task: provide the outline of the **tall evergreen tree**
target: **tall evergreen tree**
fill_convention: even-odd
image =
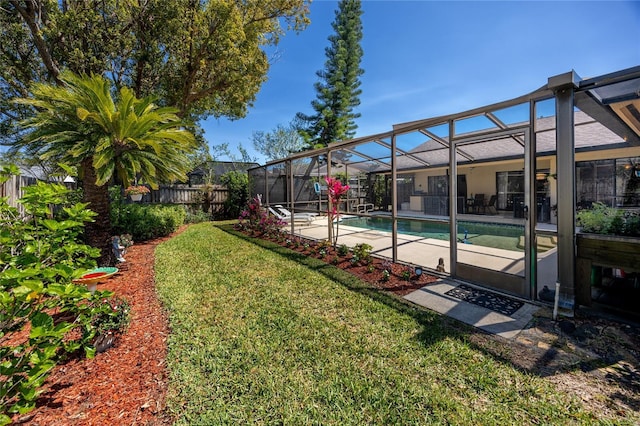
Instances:
[[[331,142],[347,139],[353,137],[357,128],[355,121],[361,114],[353,112],[360,102],[359,97],[361,93],[359,77],[365,72],[359,67],[363,53],[360,43],[362,36],[362,26],[360,17],[362,13],[360,0],[341,0],[332,25],[335,33],[329,37],[330,45],[325,51],[327,59],[325,63],[325,69],[316,73],[320,80],[315,85],[318,98],[311,103],[316,114],[308,115],[298,112],[297,117],[305,124],[301,132],[308,144],[313,147],[327,146]]]

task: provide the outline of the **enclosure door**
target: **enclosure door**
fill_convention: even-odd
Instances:
[[[459,165],[468,164],[470,158],[482,158],[475,168],[485,167],[492,173],[484,173],[485,179],[468,181],[467,191],[475,194],[474,199],[466,201],[476,207],[468,214],[461,215],[457,212],[451,215],[458,236],[451,239],[452,257],[455,261],[451,272],[458,278],[528,299],[532,299],[537,266],[531,260],[535,253],[531,243],[535,226],[535,215],[531,211],[535,180],[535,166],[530,163],[536,157],[530,151],[530,142],[529,130],[525,128],[517,131],[503,131],[481,139],[469,138],[455,142],[454,154],[456,170]],[[511,198],[507,208],[506,201],[502,210],[489,208],[488,204],[492,196],[499,198],[502,194],[493,193],[499,186],[498,178],[511,175],[522,178],[509,180]],[[486,208],[481,208],[483,196]]]

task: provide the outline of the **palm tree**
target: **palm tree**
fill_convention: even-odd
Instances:
[[[129,88],[121,88],[115,103],[109,81],[99,76],[79,76],[67,72],[60,74],[63,85],[37,84],[32,89],[32,98],[16,100],[17,102],[34,107],[34,115],[21,124],[30,132],[16,145],[31,155],[54,162],[77,166],[88,208],[97,213],[96,221],[86,226],[86,239],[89,244],[102,249],[101,264],[110,263],[111,259],[108,183],[114,179],[126,187],[135,181],[148,184],[155,189],[160,182],[184,179],[188,166],[187,154],[194,146],[194,136],[185,127],[174,108],[158,107],[151,98],[137,99]]]

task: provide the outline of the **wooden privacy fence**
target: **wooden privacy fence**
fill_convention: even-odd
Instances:
[[[185,185],[166,185],[145,195],[142,200],[143,203],[164,204],[175,204],[189,206],[193,208],[199,208],[213,214],[223,211],[224,202],[228,199],[228,190],[226,187],[219,185],[208,186],[202,185],[190,187]],[[32,177],[24,176],[11,176],[8,181],[0,186],[0,197],[8,197],[8,201],[9,205],[18,208],[20,215],[24,213],[23,206],[16,201],[23,195],[22,187],[36,184],[37,179]]]
[[[151,203],[189,205],[195,207],[202,207],[202,209],[211,213],[216,213],[222,211],[224,203],[227,199],[228,195],[228,189],[222,185],[204,186],[206,185],[192,187],[180,185],[173,185],[169,186],[162,186],[157,190],[153,190],[148,194],[143,197],[142,202]]]
[[[36,178],[27,176],[19,176],[11,175],[9,179],[0,186],[0,197],[8,197],[8,204],[13,207],[17,208],[20,215],[24,215],[24,207],[16,201],[21,198],[23,194],[22,188],[36,183]]]

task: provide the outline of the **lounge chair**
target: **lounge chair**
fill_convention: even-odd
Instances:
[[[279,219],[285,222],[290,223],[292,219],[294,223],[302,223],[309,224],[313,221],[313,217],[309,215],[304,213],[300,214],[297,213],[292,216],[291,214],[287,215],[282,213],[275,210],[269,206],[268,208],[269,212],[275,216]]]
[[[291,216],[292,213],[281,205],[275,205],[275,208],[279,211],[280,211],[282,215],[287,216]],[[306,215],[312,217],[318,216],[318,213],[312,213],[304,212],[302,213],[295,213],[294,216],[297,215],[301,215],[299,216]]]
[[[486,210],[488,210],[490,214],[495,215],[497,215],[498,214],[495,206],[497,200],[497,196],[495,195],[491,195],[489,203],[486,206]]]

